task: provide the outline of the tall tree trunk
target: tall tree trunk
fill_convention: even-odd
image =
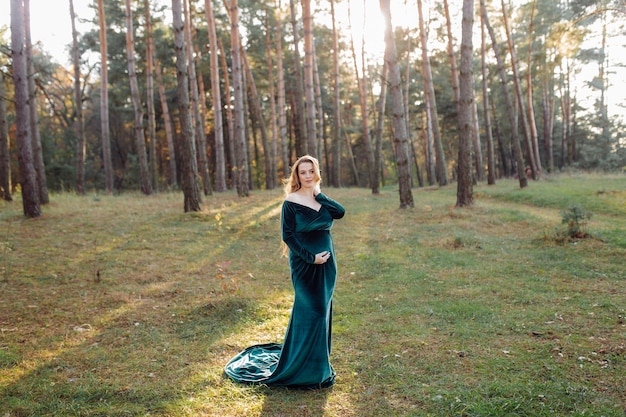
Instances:
[[[146,85],[148,120],[148,135],[150,171],[151,184],[154,190],[157,190],[158,186],[157,158],[156,145],[156,127],[154,97],[154,71],[153,67],[154,61],[153,55],[155,50],[152,30],[151,15],[150,0],[144,0],[145,15],[146,47]]]
[[[518,133],[516,126],[516,121],[514,105],[510,95],[506,74],[502,60],[498,43],[493,29],[489,21],[485,4],[485,0],[480,0],[481,8],[481,12],[492,42],[492,46],[497,63],[499,73],[503,92],[505,99],[506,111],[511,129],[512,145],[513,152],[517,167],[520,188],[525,188],[528,184],[527,178],[525,174],[525,168]]]
[[[11,179],[10,158],[10,142],[8,133],[7,114],[6,109],[5,94],[4,77],[2,71],[0,71],[0,197],[6,201],[12,201]]]
[[[223,74],[226,74],[223,79],[227,105],[225,106],[226,112],[226,117],[228,133],[227,150],[228,148],[228,170],[231,186],[236,188],[236,179],[237,175],[236,166],[237,166],[235,148],[234,118],[233,109],[233,101],[230,95],[231,88],[230,85],[230,79],[228,76],[228,69],[225,50],[221,38],[218,38],[218,44],[220,52],[220,62]]]
[[[487,46],[484,19],[481,13],[481,67],[483,106],[484,127],[486,136],[487,156],[487,166],[488,168],[487,181],[489,185],[494,185],[496,181],[496,175],[495,171],[496,167],[494,149],[492,130],[490,114],[490,105],[488,83],[488,74],[486,60],[486,50]]]
[[[533,100],[532,64],[533,52],[532,46],[535,34],[533,33],[534,27],[534,16],[536,9],[536,0],[532,0],[528,38],[528,43],[527,74],[527,100],[530,134],[536,167],[537,171],[535,175],[539,176],[542,170],[542,166],[539,151],[538,134],[537,130]]]
[[[16,125],[16,142],[18,150],[19,174],[22,194],[23,212],[26,217],[33,218],[41,216],[38,188],[33,156],[32,144],[29,134],[29,118],[27,64],[25,43],[24,20],[25,14],[22,0],[11,0],[11,38],[12,60]]]
[[[207,22],[207,27],[209,38],[210,57],[211,79],[211,89],[213,113],[215,144],[214,148],[215,158],[215,187],[217,192],[223,192],[227,190],[226,179],[226,166],[224,144],[224,134],[222,114],[222,108],[220,88],[220,80],[218,54],[218,46],[215,19],[211,0],[205,0],[205,11]]]
[[[374,194],[374,179],[373,175],[374,157],[371,141],[369,122],[369,112],[367,98],[367,80],[365,72],[365,63],[362,61],[362,73],[360,77],[353,37],[351,33],[350,38],[350,43],[358,92],[359,98],[359,102],[361,113],[361,132],[367,160],[368,168],[368,184]],[[348,13],[349,23],[350,27],[351,25],[350,9]],[[364,53],[361,58],[364,59]]]
[[[511,67],[513,75],[513,82],[519,110],[522,120],[522,126],[524,134],[524,141],[529,165],[531,169],[533,178],[538,178],[538,169],[533,150],[531,134],[531,130],[529,124],[520,82],[515,45],[514,45],[508,20],[508,15],[504,1],[505,0],[501,0],[504,26],[507,38],[507,42],[511,61]]]
[[[288,178],[290,170],[287,137],[286,97],[283,61],[282,40],[282,19],[280,15],[276,17],[276,70],[278,75],[277,82],[277,106],[280,142],[281,148],[281,157],[283,177]],[[280,0],[278,1],[278,10],[280,11],[282,8]]]
[[[339,68],[339,50],[338,31],[336,26],[335,9],[334,10],[335,0],[330,0],[332,25],[333,47],[333,71],[332,75],[333,85],[333,123],[331,139],[332,157],[332,185],[335,187],[341,187],[341,137],[342,133],[341,122],[341,105],[340,96],[341,92]]]
[[[316,140],[316,147],[318,154],[318,159],[321,167],[323,165],[327,167],[325,155],[323,147],[323,141],[325,133],[324,117],[324,113],[322,95],[317,56],[316,51],[314,47],[314,68],[313,72],[315,93],[316,119],[317,124],[316,133],[317,131]]]
[[[32,144],[33,160],[36,173],[37,186],[40,204],[48,204],[49,200],[41,140],[37,109],[37,102],[35,92],[35,83],[34,76],[35,72],[32,54],[32,45],[30,27],[30,0],[24,0],[24,27],[26,51],[28,86],[28,101],[30,117],[30,131]]]
[[[74,105],[76,117],[75,122],[75,126],[77,138],[76,151],[76,180],[75,189],[77,194],[81,195],[85,194],[84,186],[85,176],[85,161],[86,145],[84,131],[83,114],[80,75],[80,65],[78,43],[78,35],[75,23],[76,17],[74,7],[74,1],[70,0],[70,15],[72,31],[72,55],[74,70]]]
[[[273,189],[272,171],[273,172],[271,156],[271,151],[264,118],[260,106],[260,100],[247,56],[243,48],[240,52],[244,66],[249,90],[252,102],[252,110],[258,124],[261,133],[261,137],[264,156],[264,165],[265,183],[266,189]]]
[[[201,196],[198,181],[194,134],[190,113],[189,90],[187,62],[186,51],[184,42],[184,25],[182,17],[182,7],[181,0],[172,0],[172,8],[177,74],[177,90],[180,124],[180,160],[181,182],[184,198],[184,212],[196,211],[200,211]]]
[[[126,34],[126,44],[128,63],[128,68],[131,92],[131,96],[134,108],[135,119],[134,128],[141,179],[141,189],[144,194],[148,195],[152,194],[152,189],[147,160],[144,130],[143,123],[143,112],[140,99],[136,71],[134,45],[134,32],[132,19],[131,0],[125,0]]]
[[[544,151],[546,155],[547,169],[550,173],[554,172],[553,136],[554,105],[554,96],[550,92],[549,81],[543,79],[542,86],[542,92],[543,126],[543,140]]]
[[[436,163],[436,171],[438,183],[441,187],[449,183],[446,160],[439,128],[437,107],[430,63],[430,59],[428,53],[427,35],[422,10],[422,0],[417,0],[418,7],[420,39],[422,54],[422,69],[424,81],[424,92],[426,100],[429,102],[429,109],[434,143],[435,147]]]
[[[411,188],[411,181],[409,167],[409,151],[406,128],[404,103],[402,89],[400,72],[397,61],[398,60],[391,18],[390,4],[390,0],[380,0],[380,6],[385,22],[385,60],[389,70],[389,84],[392,100],[392,104],[394,135],[394,140],[399,188],[400,208],[414,207],[414,203]]]
[[[272,130],[272,137],[271,144],[272,154],[265,157],[271,158],[272,182],[272,188],[276,187],[278,179],[278,123],[276,117],[276,91],[274,78],[274,61],[272,58],[272,40],[270,34],[272,31],[270,24],[270,14],[269,10],[266,10],[265,17],[265,53],[267,61],[267,81],[269,85],[270,119]]]
[[[100,51],[101,59],[100,88],[101,92],[100,97],[101,129],[102,155],[104,168],[105,184],[105,190],[108,195],[112,194],[113,190],[113,170],[111,154],[108,99],[108,56],[106,27],[106,18],[104,8],[104,0],[98,0],[99,38],[100,36]]]
[[[374,165],[372,170],[374,171],[373,180],[373,185],[372,194],[379,194],[379,188],[381,183],[382,157],[382,139],[383,135],[385,114],[388,79],[388,65],[387,61],[384,61],[381,76],[381,89],[377,104],[377,120],[376,129],[374,134],[375,140]]]
[[[183,0],[183,9],[185,30],[185,40],[187,51],[189,78],[191,112],[194,129],[196,144],[196,153],[198,168],[202,182],[202,188],[205,196],[211,194],[211,185],[209,176],[208,165],[206,142],[205,119],[202,113],[201,108],[198,80],[194,58],[194,49],[193,47],[194,39],[192,35],[192,22],[189,4],[191,0]]]
[[[460,75],[459,117],[458,117],[460,136],[459,140],[457,194],[456,207],[463,207],[471,205],[473,201],[473,186],[471,160],[471,140],[473,125],[473,121],[472,117],[474,105],[473,75],[472,62],[473,47],[472,38],[473,17],[474,11],[473,0],[463,0],[462,37],[461,52]]]
[[[238,0],[230,0],[229,14],[231,25],[231,51],[233,87],[234,97],[234,139],[237,157],[236,160],[237,164],[235,168],[237,173],[237,192],[240,197],[247,197],[249,194],[249,185],[246,149],[245,123],[244,112],[244,96],[243,69],[241,51],[239,25],[238,4]]]
[[[293,65],[295,84],[293,95],[294,94],[295,107],[293,110],[296,122],[295,140],[296,144],[296,151],[299,157],[313,150],[308,149],[307,133],[306,128],[304,91],[299,44],[298,19],[296,13],[296,9],[295,0],[290,0],[291,21],[293,33],[293,45],[294,49],[293,56],[294,61]]]
[[[162,111],[168,149],[169,173],[169,184],[172,188],[177,186],[177,173],[176,154],[172,129],[172,124],[164,86],[162,78],[162,72],[160,63],[157,59],[155,62],[155,69]]]
[[[307,143],[308,153],[314,157],[318,157],[319,153],[317,149],[316,114],[314,84],[313,72],[314,58],[314,48],[312,22],[311,7],[311,0],[302,0],[302,18],[304,29],[304,45],[305,53],[304,68],[306,121]]]

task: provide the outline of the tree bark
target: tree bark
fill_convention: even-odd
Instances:
[[[76,17],[74,7],[74,1],[70,0],[70,15],[72,31],[72,55],[74,70],[74,106],[76,117],[75,122],[75,126],[77,138],[76,151],[76,179],[75,190],[78,195],[85,195],[84,183],[85,179],[85,161],[86,145],[84,132],[83,111],[82,105],[81,84],[80,80],[81,78],[78,42],[78,35],[75,23]]]
[[[156,145],[156,127],[154,97],[154,60],[153,55],[155,50],[152,30],[151,15],[150,0],[144,0],[145,15],[146,47],[146,86],[148,121],[148,137],[147,139],[149,147],[149,166],[151,183],[153,190],[157,191],[158,185],[157,158]]]
[[[126,45],[128,64],[128,72],[135,117],[134,128],[139,166],[141,179],[141,190],[146,195],[152,194],[152,189],[147,160],[145,138],[143,123],[143,112],[140,100],[136,70],[134,46],[134,32],[132,19],[131,0],[125,0],[126,34]]]
[[[240,198],[249,196],[249,185],[246,146],[244,104],[244,96],[243,69],[241,51],[239,25],[238,4],[238,0],[230,0],[229,12],[231,27],[231,53],[234,100],[234,139],[236,155],[236,178],[237,192]]]
[[[304,29],[304,47],[305,51],[304,68],[306,123],[306,133],[308,154],[317,158],[319,154],[317,147],[316,116],[315,97],[313,71],[314,61],[314,50],[311,7],[311,0],[302,0],[302,18]]]
[[[332,157],[331,166],[332,178],[331,180],[334,187],[341,187],[341,137],[342,133],[341,122],[341,107],[340,94],[341,92],[339,68],[339,56],[340,52],[338,38],[338,31],[336,26],[335,9],[334,10],[335,0],[330,0],[332,25],[333,47],[333,71],[332,75],[333,83],[333,123],[331,139]]]
[[[215,188],[217,192],[223,192],[227,190],[226,179],[226,166],[224,144],[224,133],[222,115],[222,107],[220,87],[220,80],[218,54],[218,46],[215,19],[211,0],[205,0],[205,11],[207,22],[207,27],[209,38],[211,77],[211,88],[215,143],[214,149],[215,155]]]
[[[488,83],[488,74],[486,60],[486,39],[484,19],[481,13],[481,67],[482,85],[483,107],[484,127],[486,136],[487,156],[487,167],[488,165],[487,181],[489,185],[494,185],[496,181],[496,177],[495,168],[496,168],[492,130],[490,114],[490,105]]]
[[[415,206],[411,189],[411,181],[409,167],[409,153],[406,128],[405,113],[400,73],[397,61],[397,54],[391,18],[390,4],[390,0],[380,0],[380,6],[385,22],[385,60],[389,69],[389,87],[392,99],[393,124],[394,130],[394,140],[398,177],[399,188],[400,208],[402,209]]]
[[[155,69],[159,94],[163,116],[163,121],[166,134],[166,138],[168,149],[169,175],[169,185],[172,187],[176,187],[178,183],[177,178],[177,173],[176,154],[172,129],[172,122],[162,77],[162,72],[159,60],[155,60]]]
[[[105,181],[105,192],[110,195],[113,191],[113,170],[111,154],[110,131],[109,123],[108,82],[108,56],[106,27],[106,18],[104,8],[104,0],[98,0],[98,12],[99,26],[100,48],[101,61],[100,88],[101,92],[100,96],[101,130],[102,153]]]
[[[184,212],[196,211],[200,211],[200,205],[201,199],[198,181],[198,176],[195,147],[194,133],[191,118],[190,109],[188,75],[186,51],[184,42],[184,24],[182,18],[182,7],[181,0],[172,0],[172,10],[177,73],[177,89],[181,135],[180,140],[180,160],[181,182],[184,198]]]
[[[520,114],[522,119],[523,136],[529,165],[531,169],[533,178],[538,178],[538,168],[532,144],[531,131],[525,106],[523,93],[522,93],[518,68],[515,45],[514,45],[508,20],[508,15],[504,1],[505,0],[501,0],[504,25],[511,62],[511,67],[513,74],[513,83]]]
[[[473,0],[463,0],[462,34],[461,55],[459,84],[460,84],[459,106],[458,104],[459,115],[458,119],[460,135],[459,140],[457,182],[457,196],[456,207],[463,207],[470,206],[473,201],[473,186],[471,160],[471,139],[473,127],[473,120],[472,116],[474,107],[474,98],[472,60],[473,47],[472,38],[473,16],[474,11]]]
[[[28,103],[30,116],[30,132],[32,144],[33,161],[35,169],[40,204],[45,204],[49,203],[49,199],[43,155],[39,125],[39,120],[37,110],[37,104],[34,75],[35,71],[32,54],[32,45],[30,29],[30,0],[24,0],[24,28],[26,52],[27,68]]]
[[[534,16],[536,9],[536,0],[532,0],[531,12],[528,37],[529,41],[528,48],[527,73],[527,100],[530,134],[536,167],[536,178],[541,175],[542,167],[539,151],[538,134],[537,130],[533,100],[532,64],[533,52],[532,46],[533,44]]]
[[[422,54],[422,69],[424,81],[424,91],[425,97],[429,104],[429,110],[435,150],[436,162],[436,172],[438,184],[443,187],[449,183],[446,160],[439,128],[437,107],[429,55],[428,56],[427,36],[422,9],[422,0],[417,0],[418,7],[420,39]]]
[[[5,94],[4,77],[2,71],[0,71],[0,197],[6,201],[13,201],[12,195],[11,184],[10,153],[10,142],[8,133],[7,114],[6,109]]]
[[[292,111],[294,112],[296,123],[295,127],[296,129],[295,133],[296,151],[299,157],[309,152],[308,146],[306,126],[304,90],[300,55],[299,48],[299,36],[296,12],[295,0],[290,0],[291,21],[293,34],[293,45],[294,49],[293,56],[294,61],[293,64],[295,87],[294,95],[295,107]]]
[[[379,194],[380,192],[379,188],[381,184],[381,176],[382,164],[381,160],[382,156],[382,142],[384,126],[388,79],[388,65],[386,61],[384,61],[381,76],[381,89],[377,104],[377,117],[376,128],[374,133],[375,143],[374,161],[373,172],[374,172],[372,194]]]
[[[228,154],[228,170],[231,186],[236,188],[236,161],[235,144],[234,121],[234,116],[232,108],[233,101],[229,91],[231,91],[229,74],[227,63],[225,50],[221,38],[218,38],[218,44],[220,52],[222,73],[227,75],[223,78],[224,84],[224,89],[226,96],[227,105],[225,106],[226,112],[226,117],[228,133],[228,140],[227,144]]]
[[[283,177],[288,178],[290,171],[287,136],[286,98],[283,60],[282,39],[282,20],[280,16],[277,16],[276,23],[276,70],[278,75],[277,82],[277,106],[280,142],[281,148],[281,157]],[[278,1],[278,10],[282,9],[280,0]]]
[[[32,144],[29,133],[29,118],[27,64],[25,45],[24,18],[24,9],[22,0],[11,0],[11,42],[16,126],[16,143],[18,150],[19,173],[22,194],[23,212],[26,217],[33,218],[41,216],[41,212],[35,168],[33,158]]]
[[[508,85],[506,73],[502,61],[500,51],[494,30],[490,25],[485,4],[485,0],[480,0],[481,8],[481,12],[492,42],[492,46],[497,63],[502,88],[505,99],[506,111],[511,129],[511,138],[514,157],[517,167],[520,188],[525,188],[528,184],[527,178],[525,174],[525,169],[515,117],[515,112]]]
[[[272,131],[271,144],[271,155],[267,155],[266,158],[271,158],[271,187],[272,189],[276,187],[278,179],[278,127],[276,109],[275,77],[274,74],[274,65],[272,57],[272,44],[270,34],[272,30],[270,24],[270,15],[269,9],[266,13],[266,55],[268,74],[269,94],[271,133]]]
[[[202,182],[202,188],[205,196],[211,194],[211,186],[209,177],[207,156],[205,122],[204,116],[201,110],[201,99],[199,93],[198,77],[196,72],[193,49],[194,40],[191,28],[192,24],[189,4],[190,0],[183,0],[184,27],[188,64],[188,77],[191,94],[190,98],[192,121],[195,131],[196,149],[196,153],[198,168]]]

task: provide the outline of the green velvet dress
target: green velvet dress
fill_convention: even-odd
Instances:
[[[251,346],[232,358],[225,367],[225,373],[237,382],[299,388],[322,388],[332,386],[335,380],[335,372],[329,361],[331,349],[332,303],[337,271],[334,249],[330,232],[334,219],[341,219],[346,212],[340,204],[319,192],[315,199],[323,206],[317,211],[312,208],[285,200],[282,209],[282,238],[289,248],[289,262],[295,298],[285,337],[282,344],[272,343]],[[315,254],[330,250],[331,256],[325,264],[318,265],[314,264]]]

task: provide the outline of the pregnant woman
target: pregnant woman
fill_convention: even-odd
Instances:
[[[333,221],[344,216],[346,210],[338,203],[320,192],[321,177],[318,160],[310,156],[303,156],[293,165],[290,177],[285,186],[286,197],[282,209],[282,238],[288,252],[292,283],[294,288],[295,299],[283,344],[273,343],[251,346],[232,358],[225,367],[226,374],[237,382],[301,388],[324,388],[332,386],[335,381],[335,372],[329,361],[331,345],[332,300],[337,272],[337,267],[332,238],[330,233]]]

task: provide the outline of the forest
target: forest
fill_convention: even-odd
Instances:
[[[325,186],[370,188],[375,195],[381,186],[398,183],[401,208],[413,206],[412,188],[457,184],[457,206],[471,205],[473,185],[514,177],[522,188],[551,173],[573,170],[621,172],[626,164],[626,135],[623,105],[609,106],[609,100],[621,87],[609,79],[626,65],[617,58],[624,47],[624,4],[622,0],[481,0],[407,1],[315,0],[204,0],[93,0],[90,6],[94,13],[87,30],[79,32],[73,0],[64,3],[72,22],[72,44],[67,46],[69,66],[64,66],[30,40],[30,0],[10,0],[11,26],[0,28],[0,195],[7,201],[20,194],[26,217],[39,217],[51,191],[116,194],[135,189],[147,195],[163,190],[183,190],[185,211],[199,211],[203,197],[233,189],[243,198],[252,190],[278,188],[295,158],[307,153],[320,159]],[[368,25],[384,26],[384,50],[381,54],[369,47]]]

